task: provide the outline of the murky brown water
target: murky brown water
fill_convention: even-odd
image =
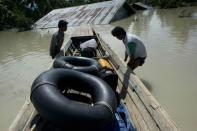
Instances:
[[[197,130],[197,112],[196,96],[197,88],[197,78],[196,80],[197,73],[196,69],[197,65],[197,7],[186,8],[167,10],[157,10],[141,12],[136,15],[112,24],[115,25],[121,25],[127,30],[141,37],[147,47],[148,57],[144,66],[136,69],[136,73],[151,90],[152,93],[161,104],[167,111],[172,118],[183,131],[193,131]],[[30,31],[31,32],[0,32],[0,97],[0,130],[6,130],[15,117],[17,113],[29,95],[30,88],[33,81],[37,75],[46,69],[51,60],[48,54],[50,40],[51,38],[51,33]],[[124,58],[124,47],[121,45],[114,48],[121,57]],[[191,17],[179,18],[178,16],[183,9],[186,9],[186,13],[191,14]]]
[[[0,32],[0,73],[1,71],[0,80],[0,118],[1,116],[0,123],[0,130],[6,131],[10,124],[14,119],[17,113],[21,107],[24,103],[27,97],[29,97],[29,93],[31,85],[34,79],[38,74],[46,69],[51,60],[48,54],[50,38],[52,36],[47,34],[44,35],[37,32],[20,32],[11,32]]]
[[[135,72],[150,89],[152,93],[163,107],[165,108],[171,117],[183,131],[193,131],[197,130],[197,106],[196,102],[197,96],[196,94],[197,90],[197,27],[197,7],[193,7],[191,8],[183,8],[167,10],[156,10],[140,12],[135,16],[113,23],[112,25],[120,25],[124,27],[128,32],[135,34],[141,37],[147,47],[148,57],[143,67],[139,67]],[[114,48],[120,56],[124,59],[124,48],[121,44],[120,47],[116,47]],[[182,10],[186,10],[186,14],[192,15],[190,17],[182,17],[184,18],[177,17],[181,14]]]

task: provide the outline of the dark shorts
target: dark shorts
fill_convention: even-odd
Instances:
[[[138,61],[139,59],[140,63],[139,66],[142,66],[145,62],[146,57],[139,57],[137,58],[133,61]]]

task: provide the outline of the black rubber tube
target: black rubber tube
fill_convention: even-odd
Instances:
[[[100,71],[101,67],[99,63],[95,60],[91,58],[84,57],[68,56],[58,57],[54,62],[53,65],[54,68],[63,68],[76,70],[82,72],[84,72],[90,74],[96,75]]]
[[[91,130],[101,128],[106,126],[113,121],[114,117],[114,113],[117,107],[117,103],[115,95],[112,89],[101,79],[95,76],[89,74],[67,69],[54,69],[45,72],[38,76],[32,85],[30,98],[34,106],[38,112],[41,116],[49,121],[58,125],[65,128],[71,128],[76,130],[81,129]],[[71,88],[75,90],[82,91],[91,95],[93,100],[93,105],[90,105],[70,100],[63,95],[60,90],[64,88]]]

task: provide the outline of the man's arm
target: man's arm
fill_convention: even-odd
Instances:
[[[124,60],[126,63],[128,56],[127,51],[126,53],[125,51],[125,56]]]
[[[57,49],[58,53],[59,53],[63,44],[64,38],[58,38],[57,43]]]
[[[127,64],[133,71],[134,67],[134,55],[130,55],[130,59],[128,63]]]
[[[55,57],[56,53],[56,49],[57,47],[56,42],[54,37],[52,37],[50,47],[50,55],[52,58],[53,59]]]
[[[130,42],[129,44],[128,42],[129,55],[130,59],[127,65],[133,70],[134,68],[134,63],[135,57],[134,57],[136,49],[136,43],[132,42]]]

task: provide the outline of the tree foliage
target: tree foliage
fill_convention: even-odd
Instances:
[[[106,0],[0,0],[0,16],[1,14],[0,21],[0,30],[10,28],[16,27],[22,29],[30,29],[32,24],[33,23],[43,16],[45,15],[52,10],[58,8],[63,8],[67,7],[80,5],[84,4],[88,4],[96,2],[104,1]]]
[[[189,4],[187,3],[196,2],[197,2],[197,0],[127,0],[128,3],[143,2],[141,3],[147,4],[153,6],[159,6],[161,8],[174,8],[182,6],[185,6]]]

